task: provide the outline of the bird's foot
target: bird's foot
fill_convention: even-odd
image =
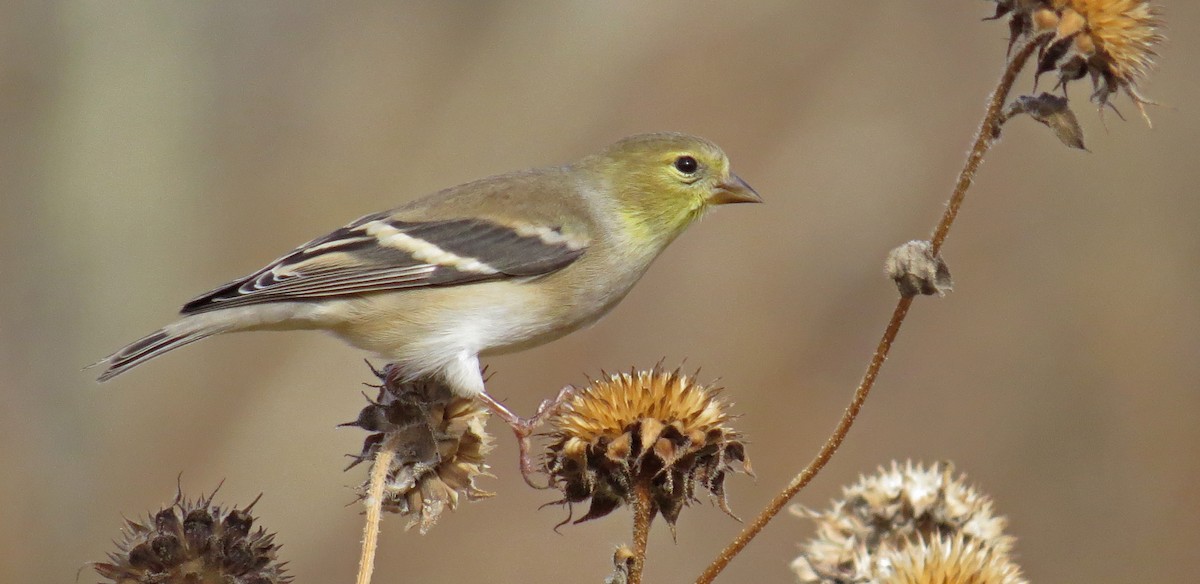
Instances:
[[[533,416],[529,418],[522,418],[513,412],[506,406],[494,399],[486,391],[477,396],[493,413],[510,426],[517,440],[519,451],[519,465],[522,476],[527,484],[534,488],[541,489],[550,488],[549,484],[538,485],[533,480],[535,470],[533,461],[530,455],[531,443],[531,437],[535,429],[539,427],[555,414],[574,391],[574,387],[569,385],[561,389],[555,398],[545,400],[541,403]]]

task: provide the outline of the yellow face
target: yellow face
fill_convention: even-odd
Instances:
[[[615,189],[616,198],[627,221],[649,236],[654,234],[671,239],[713,205],[761,201],[757,193],[731,171],[728,158],[720,148],[707,140],[682,134],[663,133],[635,136],[618,142],[600,155],[597,161],[609,185]]]

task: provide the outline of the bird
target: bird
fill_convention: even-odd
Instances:
[[[180,319],[130,344],[95,364],[105,366],[97,379],[104,382],[165,353],[215,335],[243,331],[324,330],[393,364],[391,371],[404,382],[427,377],[442,380],[458,397],[478,397],[508,420],[520,438],[523,421],[486,394],[479,358],[536,347],[596,322],[624,298],[666,246],[714,206],[763,201],[756,191],[730,170],[729,158],[717,145],[705,139],[680,133],[653,133],[630,136],[569,164],[503,174],[448,188],[387,211],[367,215],[300,246],[253,273],[206,292],[183,305]]]

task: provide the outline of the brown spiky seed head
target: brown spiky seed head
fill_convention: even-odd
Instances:
[[[1157,47],[1164,39],[1161,33],[1162,23],[1158,9],[1147,0],[997,0],[997,17],[1008,14],[1014,43],[1018,38],[1028,38],[1052,31],[1053,36],[1039,57],[1038,73],[1058,69],[1061,86],[1090,74],[1094,88],[1093,98],[1103,106],[1114,92],[1124,91],[1144,114],[1144,104],[1149,103],[1139,92],[1139,86],[1153,68]]]
[[[650,483],[653,509],[673,525],[684,505],[694,501],[697,484],[707,490],[721,509],[729,512],[724,489],[725,476],[730,472],[751,472],[740,436],[727,425],[731,418],[717,388],[699,384],[678,370],[669,372],[657,367],[651,370],[603,376],[571,394],[552,420],[551,442],[544,457],[545,469],[564,496],[560,502],[568,505],[590,500],[589,510],[577,523],[606,515],[621,505],[632,502],[634,484],[641,480]]]
[[[180,494],[172,504],[141,521],[127,520],[117,551],[109,554],[109,562],[93,564],[94,570],[113,584],[277,584],[291,581],[277,555],[280,546],[274,543],[274,535],[261,528],[253,529],[254,519],[249,513],[253,503],[244,509],[226,509],[212,504],[212,496],[188,502]]]
[[[1007,555],[987,547],[963,534],[959,533],[952,536],[935,538],[929,541],[921,540],[903,550],[893,550],[881,563],[884,573],[878,580],[879,584],[1028,584],[1021,574],[1021,570]]]
[[[965,484],[965,476],[954,477],[952,465],[940,462],[928,468],[910,461],[902,465],[894,461],[890,466],[843,489],[843,498],[834,502],[829,510],[818,512],[794,506],[793,513],[816,521],[816,535],[802,546],[802,553],[791,565],[801,583],[877,582],[887,571],[895,554],[901,554],[923,541],[960,537],[998,557],[1005,556],[1012,550],[1013,538],[1003,533],[1005,519],[994,514],[990,499]]]
[[[378,375],[382,381],[377,398],[361,411],[357,420],[348,424],[374,432],[365,439],[362,451],[351,465],[374,458],[389,436],[394,436],[395,453],[384,488],[382,506],[385,511],[413,517],[406,528],[417,526],[422,535],[432,528],[445,510],[455,510],[463,497],[471,501],[494,496],[476,485],[476,478],[490,476],[485,459],[494,446],[492,437],[484,428],[490,413],[475,400],[454,395],[444,382],[429,379],[401,382],[396,380],[399,376],[389,377],[386,369]],[[359,487],[359,498],[365,497],[368,487],[365,483]]]

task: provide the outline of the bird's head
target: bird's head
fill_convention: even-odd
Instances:
[[[714,205],[763,201],[758,194],[740,178],[731,172],[729,159],[718,146],[702,138],[678,133],[656,133],[633,136],[619,141],[600,153],[582,161],[612,194],[619,213],[627,228],[646,240],[667,243]]]

